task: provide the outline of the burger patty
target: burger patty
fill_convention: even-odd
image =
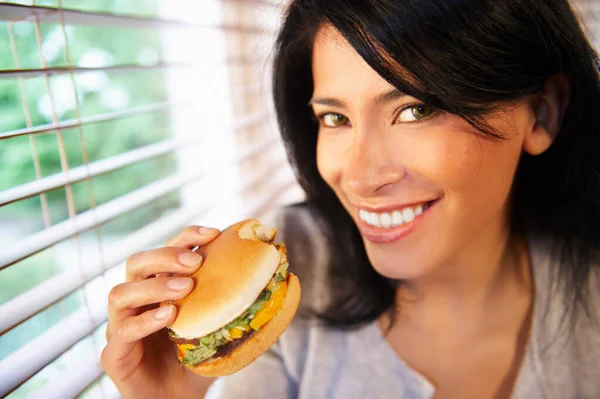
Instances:
[[[244,333],[244,335],[240,338],[219,346],[217,348],[217,352],[211,358],[219,358],[227,356],[230,353],[240,346],[256,332],[255,330],[251,330],[248,332]],[[208,358],[204,361],[209,360]]]
[[[255,330],[251,330],[245,333],[241,338],[233,340],[217,347],[217,352],[213,356],[213,358],[225,357],[226,356],[242,344],[256,332]],[[190,339],[170,337],[172,341],[179,345],[190,344],[196,346],[200,344],[200,339]]]
[[[173,335],[170,335],[170,339],[174,342],[179,345],[187,344],[191,344],[196,346],[200,344],[200,339],[196,338],[197,339],[192,339],[180,338]]]

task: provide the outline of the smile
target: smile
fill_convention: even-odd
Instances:
[[[379,213],[367,211],[363,209],[359,209],[359,218],[370,226],[381,228],[393,228],[411,222],[425,211],[431,206],[431,201],[413,206],[409,206],[388,212],[383,212]]]
[[[376,212],[358,207],[358,218],[360,219],[357,224],[361,234],[364,238],[371,242],[379,244],[388,244],[399,240],[409,235],[424,223],[431,211],[440,200],[439,198],[432,201],[419,203],[407,206],[399,206],[397,209],[389,208],[382,212]]]

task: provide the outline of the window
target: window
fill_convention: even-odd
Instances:
[[[109,289],[123,279],[124,260],[135,251],[161,245],[189,223],[223,227],[244,217],[260,216],[273,207],[302,198],[285,158],[274,121],[270,95],[269,57],[281,9],[267,0],[116,0],[45,0],[36,2],[0,3],[0,395],[11,397],[114,397],[118,394],[101,369],[99,355],[105,343],[106,299]]]

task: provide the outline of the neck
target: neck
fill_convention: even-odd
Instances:
[[[435,272],[421,278],[403,282],[397,292],[401,318],[406,316],[437,329],[445,320],[449,323],[463,322],[467,319],[473,322],[478,318],[484,319],[489,316],[489,310],[502,303],[509,304],[511,296],[530,295],[530,274],[528,266],[526,245],[520,237],[511,235],[508,226],[499,223],[495,226],[491,226],[483,233],[475,237],[446,263],[437,268]]]

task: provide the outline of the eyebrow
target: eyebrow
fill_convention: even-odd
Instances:
[[[384,105],[388,103],[403,97],[407,96],[407,94],[395,88],[391,90],[383,93],[377,96],[374,101],[374,104],[379,105]]]
[[[408,95],[407,94],[395,88],[388,91],[380,94],[375,97],[372,104],[380,106],[384,105],[390,102]],[[311,106],[314,104],[318,104],[328,106],[333,106],[341,108],[346,108],[346,104],[342,101],[338,99],[332,98],[313,97],[309,102],[308,105]]]

